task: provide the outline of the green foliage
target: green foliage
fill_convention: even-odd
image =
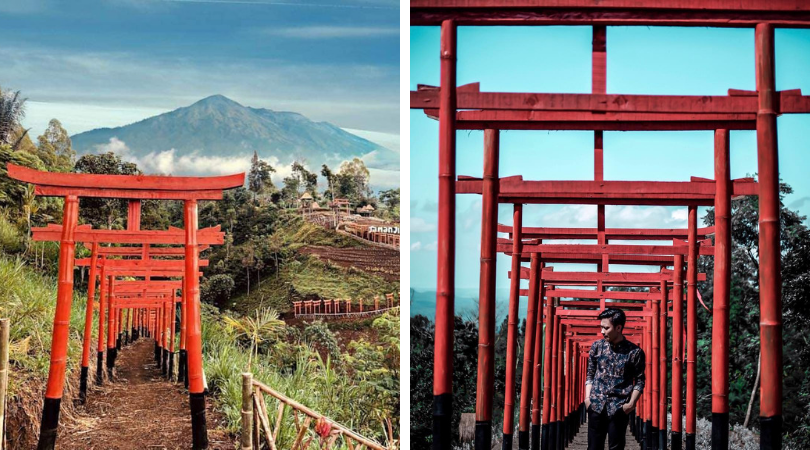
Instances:
[[[272,173],[276,172],[274,168],[265,161],[259,159],[257,152],[255,152],[251,161],[251,167],[248,176],[248,189],[256,194],[263,194],[275,190],[271,177]]]
[[[48,372],[51,341],[57,284],[55,278],[42,276],[27,266],[19,259],[11,259],[3,254],[0,258],[0,296],[3,300],[0,304],[0,317],[9,318],[11,327],[10,335],[12,364],[16,369],[30,373],[35,378],[44,379]],[[76,368],[81,352],[81,342],[78,330],[83,330],[86,300],[77,293],[72,302],[71,320],[70,327],[72,331],[68,349],[68,379]],[[27,379],[11,377],[13,389]]]
[[[22,128],[21,122],[25,115],[25,103],[27,99],[22,98],[20,91],[4,91],[0,88],[0,145],[5,144],[14,147],[18,140],[18,130]]]
[[[398,382],[394,379],[385,380],[383,374],[375,372],[376,380],[369,377],[358,383],[348,364],[338,364],[331,358],[324,360],[310,347],[302,333],[300,341],[288,326],[288,337],[292,342],[275,341],[258,347],[258,358],[253,361],[251,370],[255,379],[310,408],[368,437],[385,442],[384,430],[379,418],[397,418],[398,403],[385,403],[383,399],[394,399],[381,394],[380,386],[393,386]],[[234,346],[233,342],[237,340],[237,332],[223,323],[221,314],[206,304],[203,309],[203,346],[206,374],[210,389],[217,395],[218,403],[226,416],[228,430],[238,433],[240,421],[241,397],[241,375],[250,360],[249,350],[241,346]],[[294,420],[288,409],[284,419],[279,437],[279,448],[289,448],[294,440]],[[267,396],[268,411],[275,411],[278,403]],[[373,361],[381,361],[381,356],[372,351],[367,354]],[[368,344],[357,343],[357,347],[367,351]],[[323,334],[327,333],[322,329],[316,333]],[[396,376],[390,371],[390,377]]]
[[[201,284],[201,297],[202,301],[213,304],[221,308],[230,306],[231,294],[235,286],[234,281],[231,277],[225,274],[219,274],[205,278]]]
[[[318,320],[311,323],[304,328],[303,336],[307,344],[314,347],[320,347],[326,350],[334,360],[340,359],[340,349],[335,335],[323,321]]]

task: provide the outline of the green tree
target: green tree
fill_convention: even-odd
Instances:
[[[76,154],[72,147],[72,143],[68,133],[57,119],[52,119],[49,123],[48,127],[42,135],[38,137],[38,153],[42,155],[47,155],[47,159],[53,159],[50,165],[54,170],[63,171],[68,171],[74,166]],[[39,156],[44,159],[43,156]]]
[[[15,150],[21,141],[27,134],[27,129],[20,135],[19,130],[22,129],[21,121],[25,116],[25,104],[27,99],[21,97],[20,91],[10,91],[6,92],[0,89],[0,144],[8,144]]]
[[[338,193],[337,197],[343,198],[347,198],[354,203],[359,203],[365,201],[367,197],[371,195],[371,191],[368,186],[370,178],[370,173],[362,160],[355,157],[352,161],[344,161],[341,165],[338,173],[336,176],[336,183]]]
[[[121,226],[121,222],[126,215],[127,201],[118,199],[81,198],[80,207],[83,212],[83,216],[96,228],[102,228],[112,229],[116,226]],[[112,152],[101,154],[91,154],[83,155],[76,163],[73,171],[77,173],[98,174],[131,175],[142,174],[134,163],[124,161]]]
[[[271,177],[272,173],[277,171],[269,164],[259,158],[257,152],[255,152],[251,161],[251,167],[248,176],[248,189],[253,193],[258,195],[268,193],[275,189]]]

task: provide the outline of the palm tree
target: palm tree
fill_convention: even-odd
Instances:
[[[255,317],[248,316],[238,319],[229,316],[225,316],[226,324],[231,328],[237,332],[237,336],[245,338],[250,340],[251,346],[247,370],[250,371],[253,357],[258,357],[258,344],[275,336],[285,326],[285,322],[279,319],[279,315],[277,311],[271,308],[264,309],[255,311]]]
[[[15,146],[20,142],[27,132],[27,130],[23,133],[21,137],[15,141],[15,132],[21,128],[21,122],[25,115],[25,103],[27,99],[21,97],[20,91],[12,92],[3,92],[0,88],[0,144],[14,144]]]

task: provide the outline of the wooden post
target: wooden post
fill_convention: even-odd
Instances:
[[[252,373],[242,373],[242,403],[241,416],[242,420],[241,435],[241,450],[253,450],[253,445],[252,439],[253,437],[253,395],[252,386],[253,382],[252,377]]]
[[[9,340],[10,332],[9,318],[0,319],[0,450],[5,450],[5,412],[6,398],[8,383]]]

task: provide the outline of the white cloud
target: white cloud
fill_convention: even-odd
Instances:
[[[360,27],[338,26],[306,26],[302,27],[276,28],[270,28],[262,30],[262,34],[289,38],[302,39],[332,39],[347,38],[370,37],[395,36],[399,36],[399,28],[395,27]]]
[[[125,142],[113,136],[107,144],[98,145],[94,148],[99,152],[113,152],[125,160],[135,163],[144,173],[170,175],[224,175],[245,172],[250,168],[250,156],[239,157],[211,156],[201,155],[196,152],[185,155],[177,155],[175,149],[158,152],[152,152],[143,156],[134,155]]]
[[[433,241],[433,242],[424,246],[424,249],[427,251],[436,251],[438,246],[438,245],[437,241]]]
[[[421,249],[422,245],[421,241],[417,241],[413,243],[412,243],[410,248],[412,252],[413,251],[417,251]]]
[[[431,232],[436,230],[436,224],[428,222],[423,218],[413,216],[415,217],[411,217],[410,224],[410,232]]]

